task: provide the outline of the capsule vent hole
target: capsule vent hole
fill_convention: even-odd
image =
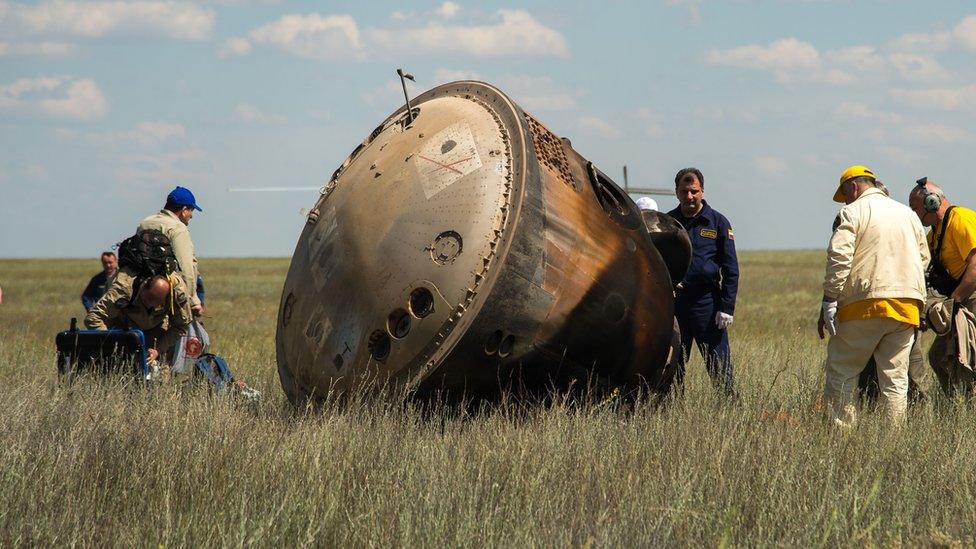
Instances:
[[[403,309],[397,309],[390,314],[388,320],[388,332],[395,338],[400,339],[407,336],[411,327],[411,318],[409,313]]]
[[[505,336],[500,345],[498,351],[499,356],[503,358],[508,356],[512,353],[514,346],[515,340],[514,335],[510,334]]]
[[[412,291],[409,298],[409,305],[410,311],[416,318],[423,318],[431,314],[434,310],[434,301],[432,293],[426,288],[421,287]]]
[[[496,330],[486,338],[484,350],[487,355],[492,355],[498,352],[500,346],[503,340],[504,336],[503,332],[500,330]]]
[[[371,334],[369,341],[369,349],[372,357],[378,361],[383,361],[389,356],[391,349],[391,342],[389,337],[385,331],[377,330]]]

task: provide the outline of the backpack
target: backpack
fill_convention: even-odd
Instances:
[[[169,239],[162,231],[155,229],[147,229],[138,232],[120,243],[118,249],[119,268],[129,270],[134,273],[136,277],[145,277],[159,275],[168,275],[180,269]]]

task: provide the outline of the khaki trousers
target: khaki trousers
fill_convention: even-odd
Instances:
[[[877,319],[855,320],[838,323],[837,332],[829,341],[826,369],[825,397],[830,420],[840,427],[851,427],[856,422],[857,414],[854,397],[859,375],[872,355],[877,363],[877,375],[880,392],[879,403],[896,422],[904,415],[907,405],[909,359],[915,336],[915,327],[890,319]]]

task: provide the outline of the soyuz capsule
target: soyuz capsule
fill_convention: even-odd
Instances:
[[[282,386],[292,403],[319,398],[331,391],[393,383],[421,396],[443,391],[455,396],[492,397],[507,387],[538,389],[565,387],[574,382],[630,390],[644,388],[663,392],[670,386],[674,311],[672,276],[679,280],[687,266],[686,246],[671,246],[668,258],[662,255],[648,231],[670,231],[675,225],[652,215],[647,224],[630,198],[608,177],[493,85],[465,80],[440,86],[423,94],[385,120],[342,162],[312,209],[297,244],[283,290],[277,321],[276,354]],[[685,242],[688,235],[665,234],[662,241]]]

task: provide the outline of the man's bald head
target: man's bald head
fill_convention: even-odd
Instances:
[[[164,304],[171,288],[170,283],[166,277],[162,276],[155,276],[144,282],[139,292],[139,300],[147,309],[153,309]]]
[[[941,221],[946,211],[951,204],[946,197],[944,191],[937,185],[933,182],[928,181],[923,185],[916,185],[909,194],[909,205],[913,211],[917,214],[924,226],[932,226]],[[923,203],[924,198],[926,194],[935,195],[941,198],[941,204],[938,210],[934,212],[929,212],[925,210]]]

